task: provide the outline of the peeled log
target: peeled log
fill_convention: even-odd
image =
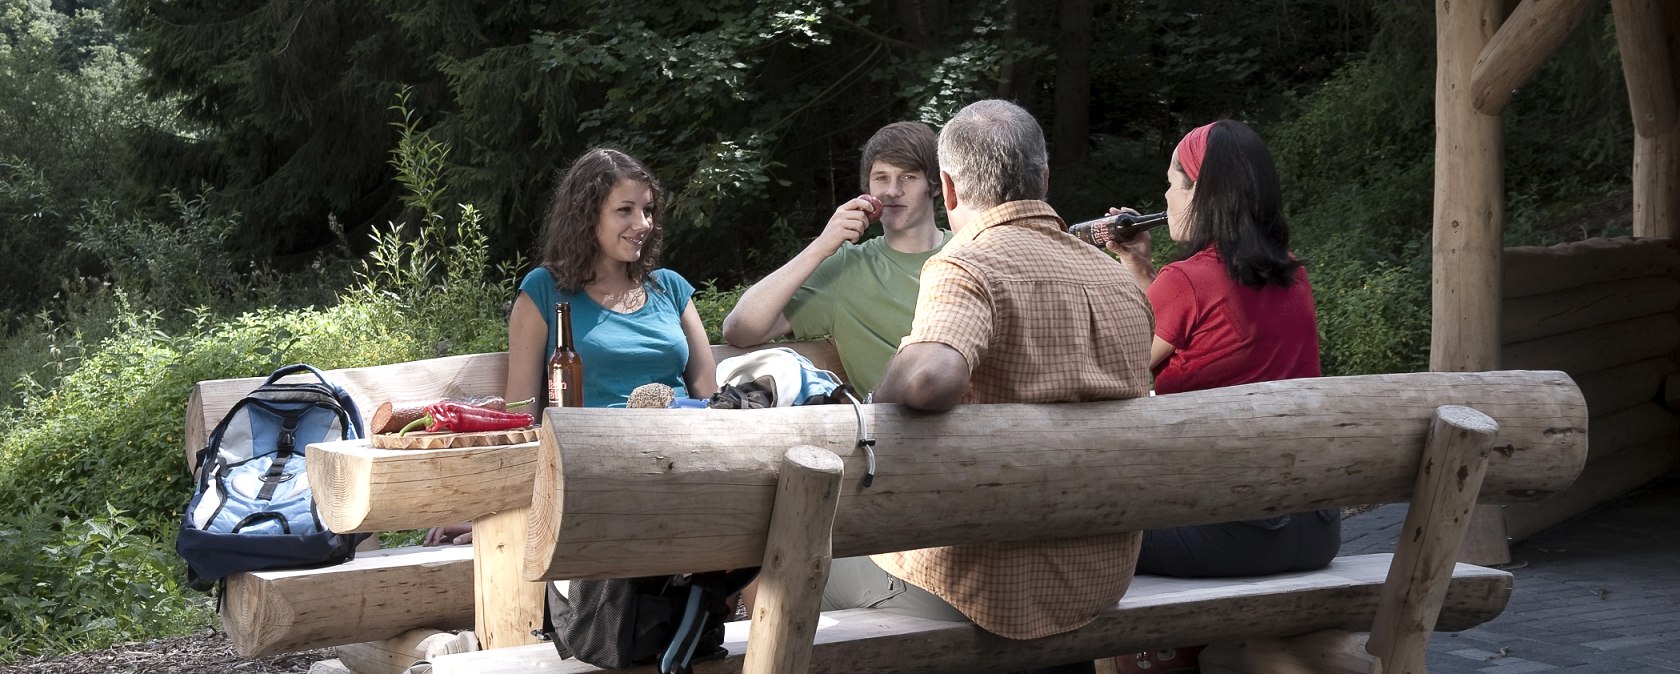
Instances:
[[[1505,197],[1502,184],[1504,151],[1500,117],[1477,113],[1471,102],[1472,69],[1504,18],[1505,5],[1501,0],[1460,0],[1436,3],[1436,73],[1434,95],[1435,128],[1432,230],[1430,371],[1480,371],[1500,368],[1500,286]]]
[[[1668,130],[1675,124],[1676,116],[1675,84],[1669,51],[1664,31],[1665,0],[1612,0],[1611,5],[1616,34],[1636,133],[1641,136],[1653,137]]]
[[[1680,281],[1673,277],[1654,276],[1634,279],[1592,284],[1544,294],[1508,299],[1502,303],[1502,342],[1507,344],[1565,333],[1598,325],[1655,314],[1672,312],[1680,303]]]
[[[1472,70],[1471,80],[1472,104],[1477,111],[1485,115],[1500,115],[1518,88],[1527,82],[1544,62],[1573,31],[1591,4],[1586,0],[1529,0],[1518,5],[1506,19],[1482,51]]]
[[[498,352],[449,357],[377,366],[326,371],[327,376],[348,391],[365,417],[375,416],[383,403],[388,401],[458,399],[480,395],[501,396],[505,389],[506,353]],[[211,430],[234,404],[263,382],[263,377],[199,381],[188,396],[184,433],[187,470],[193,471],[196,452],[203,447]],[[844,380],[844,372],[833,343],[825,340],[760,345],[742,348],[725,345],[712,345],[711,350],[716,360],[771,347],[787,347],[810,359],[817,367],[831,371]],[[304,376],[286,379],[304,381]]]
[[[405,674],[416,661],[426,659],[426,645],[440,638],[453,638],[451,634],[436,629],[421,628],[407,631],[396,637],[380,641],[340,646],[336,650],[339,659],[355,674]]]
[[[505,386],[506,354],[498,352],[457,356],[405,363],[325,371],[329,378],[349,392],[364,416],[364,424],[382,402],[390,400],[437,399],[483,394],[501,395]],[[199,381],[189,395],[184,432],[186,459],[189,472],[193,469],[196,452],[205,445],[209,433],[234,404],[264,382],[264,377]],[[308,381],[314,378],[301,376],[289,377],[283,381]]]
[[[1573,374],[1593,372],[1668,354],[1680,346],[1680,321],[1672,314],[1660,314],[1597,326],[1559,335],[1505,345],[1502,360],[1505,368],[1554,369]]]
[[[1680,271],[1680,256],[1669,241],[1626,237],[1588,239],[1584,241],[1545,247],[1534,246],[1506,248],[1503,253],[1502,294],[1506,301],[1513,298],[1559,291],[1585,285],[1652,276],[1673,276]]]
[[[314,444],[309,447],[309,478],[318,513],[329,528],[340,533],[368,532],[430,527],[457,523],[529,504],[536,461],[537,443],[428,450],[389,450],[369,447],[365,440]]]
[[[1455,568],[1454,560],[1471,519],[1487,466],[1488,456],[1499,430],[1497,423],[1475,409],[1444,404],[1433,421],[1423,449],[1423,467],[1417,475],[1415,487],[1369,639],[1366,650],[1380,659],[1383,670],[1395,672],[1426,671],[1425,654]]]
[[[1652,402],[1663,389],[1663,382],[1680,368],[1673,358],[1664,356],[1579,375],[1574,378],[1587,401],[1590,416],[1594,419],[1644,403]]]
[[[1635,236],[1669,239],[1675,239],[1680,232],[1675,219],[1680,216],[1680,125],[1671,125],[1668,130],[1651,137],[1635,134],[1634,139],[1632,178],[1633,206],[1632,231]]]
[[[896,405],[864,406],[879,461],[873,488],[859,486],[865,468],[854,411],[847,405],[747,410],[548,410],[541,441],[526,568],[527,579],[638,576],[760,565],[781,456],[790,446],[807,444],[833,451],[847,463],[832,539],[834,557],[961,543],[1077,536],[1267,516],[1335,505],[1400,501],[1411,493],[1425,434],[1439,404],[1471,406],[1498,421],[1501,430],[1482,493],[1482,503],[1534,501],[1568,485],[1586,457],[1586,405],[1574,383],[1558,371],[1376,375],[1282,381],[1131,400],[1047,405],[971,405],[943,414],[917,413]]]
[[[1632,233],[1637,236],[1675,239],[1680,232],[1680,165],[1680,127],[1675,120],[1675,98],[1673,76],[1673,37],[1680,28],[1680,10],[1665,2],[1618,0],[1612,5],[1632,116],[1635,126],[1632,175]]]
[[[444,629],[471,627],[473,620],[473,564],[470,546],[448,546],[436,548],[395,548],[359,555],[352,561],[326,568],[266,571],[239,574],[229,577],[221,611],[223,626],[236,651],[245,658],[393,638],[414,628],[429,627]]]

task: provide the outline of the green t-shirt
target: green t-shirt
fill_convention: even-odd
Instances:
[[[936,249],[911,255],[893,250],[882,235],[859,244],[847,243],[820,265],[791,298],[784,312],[798,340],[832,337],[849,383],[860,392],[871,392],[879,383],[886,365],[910,330],[918,292],[922,265],[951,239],[950,231],[941,230],[942,238]]]

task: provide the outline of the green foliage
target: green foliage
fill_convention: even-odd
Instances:
[[[1325,373],[1331,375],[1423,370],[1427,367],[1430,335],[1430,263],[1433,220],[1434,64],[1414,46],[1431,41],[1434,22],[1427,6],[1396,3],[1379,7],[1382,27],[1368,54],[1338,70],[1323,86],[1301,100],[1296,117],[1265,129],[1283,178],[1295,251],[1308,261],[1318,307]],[[1626,98],[1613,52],[1607,12],[1599,7],[1512,102],[1506,113],[1506,245],[1541,244],[1627,232],[1625,168],[1631,162]]]
[[[162,125],[167,118],[164,105],[138,98],[132,85],[140,72],[118,37],[106,27],[102,8],[85,6],[71,14],[59,13],[51,3],[27,0],[0,0],[0,92],[0,186],[0,255],[9,262],[0,273],[0,328],[14,329],[25,316],[47,305],[62,278],[75,276],[77,268],[91,268],[91,262],[68,248],[68,232],[84,199],[101,200],[115,197],[122,182],[119,167],[132,127]]]
[[[692,300],[702,320],[711,344],[721,344],[725,343],[722,337],[721,328],[723,320],[735,306],[747,287],[743,285],[725,291],[712,284],[708,283],[698,286]]]
[[[173,552],[146,533],[161,527],[144,525],[112,506],[99,515],[81,518],[53,517],[33,506],[14,514],[0,513],[0,560],[0,662],[46,652],[104,648],[116,642],[185,634],[209,626],[214,615],[208,598],[184,594]]]
[[[391,151],[391,162],[398,172],[397,181],[408,189],[403,201],[420,217],[413,238],[405,238],[402,225],[373,230],[373,245],[358,276],[361,282],[352,292],[356,302],[403,316],[405,320],[424,325],[436,355],[497,351],[506,346],[505,316],[510,307],[517,264],[490,267],[488,237],[483,228],[483,216],[472,204],[461,204],[453,220],[438,210],[446,197],[441,177],[450,146],[434,140],[409,106],[409,91],[404,89],[391,109],[398,115],[399,144]]]
[[[27,161],[15,156],[0,157],[0,257],[15,262],[0,267],[0,329],[17,324],[18,314],[26,313],[38,306],[50,291],[50,286],[42,276],[43,268],[39,264],[62,266],[63,244],[61,206],[50,190],[46,176]]]
[[[393,28],[369,3],[245,0],[210,2],[115,0],[112,11],[134,44],[145,73],[141,85],[152,99],[173,101],[189,134],[166,128],[142,129],[132,161],[122,163],[135,192],[145,195],[171,190],[194,194],[207,182],[231,210],[246,215],[233,241],[245,255],[259,260],[275,254],[301,255],[335,243],[327,217],[336,214],[353,233],[395,214],[395,192],[388,188],[393,172],[384,159],[395,136],[386,127],[386,101],[399,82],[420,80],[429,62],[416,45],[396,39]]]
[[[204,624],[200,600],[182,595],[180,567],[172,552],[172,532],[192,489],[183,467],[184,405],[195,381],[261,375],[289,362],[307,362],[326,369],[373,365],[504,348],[509,271],[489,268],[486,238],[476,209],[462,204],[458,217],[446,217],[423,206],[443,203],[443,185],[424,181],[448,149],[430,142],[411,116],[405,116],[403,140],[395,154],[405,184],[422,191],[409,196],[423,218],[405,238],[401,224],[375,234],[375,246],[351,287],[326,307],[264,307],[226,317],[204,306],[190,311],[187,324],[132,299],[125,285],[159,282],[161,271],[118,275],[118,288],[83,288],[71,294],[73,321],[44,313],[34,318],[45,339],[8,338],[6,359],[30,357],[49,364],[32,368],[0,362],[19,375],[0,435],[0,513],[27,513],[0,520],[0,607],[8,624],[0,629],[0,659],[42,651],[101,646],[117,639],[176,633]],[[109,334],[85,332],[82,316],[98,317]],[[227,286],[205,287],[207,295],[230,291]],[[315,279],[341,278],[334,272]]]
[[[155,220],[144,216],[119,214],[116,202],[92,202],[71,227],[73,248],[97,256],[117,284],[146,298],[153,307],[188,307],[209,304],[242,288],[242,280],[234,268],[227,241],[238,226],[239,216],[214,207],[206,193],[189,198],[173,191],[163,197],[176,218],[172,221]]]
[[[1079,213],[1154,197],[1169,138],[1218,114],[1247,110],[1271,112],[1357,49],[1368,33],[1366,1],[1302,0],[1285,10],[1204,0],[1137,0],[1094,4],[1089,17],[1062,17],[1054,3],[849,0],[498,3],[446,0],[359,3],[255,2],[221,3],[117,0],[148,67],[146,83],[153,95],[182,97],[191,122],[208,126],[207,134],[147,136],[138,171],[159,188],[198,192],[197,180],[214,181],[217,197],[248,216],[234,240],[249,254],[302,252],[332,240],[321,224],[336,213],[352,232],[380,226],[404,205],[388,186],[395,172],[383,156],[392,136],[382,112],[391,93],[406,87],[408,108],[433,120],[432,137],[453,148],[442,173],[459,202],[495,207],[483,216],[494,262],[528,255],[555,173],[589,146],[612,145],[645,160],[669,187],[665,263],[692,279],[733,285],[777,267],[818,231],[835,204],[854,193],[859,146],[877,127],[905,118],[940,124],[961,105],[990,95],[1015,99],[1040,115],[1052,135],[1059,129],[1055,83],[1059,30],[1082,23],[1094,34],[1091,74],[1090,122],[1096,138],[1125,139],[1126,151],[1058,169],[1058,200]]]

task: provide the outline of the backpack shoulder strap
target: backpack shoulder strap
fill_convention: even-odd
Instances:
[[[312,373],[321,383],[330,387],[334,386],[320,370],[311,365],[299,363],[283,366],[271,373],[264,384],[272,384],[287,376],[305,372]]]

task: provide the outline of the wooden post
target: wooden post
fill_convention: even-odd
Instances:
[[[531,511],[528,506],[509,509],[474,520],[473,534],[474,560],[475,630],[482,648],[489,649],[539,643],[532,630],[540,628],[544,601],[544,583],[524,581],[527,520]]]
[[[1680,179],[1680,163],[1676,159],[1678,136],[1674,71],[1665,33],[1665,3],[1658,0],[1612,0],[1613,16],[1635,130],[1633,178],[1633,232],[1636,236],[1674,238],[1676,231],[1675,217],[1680,217]]]
[[[1472,70],[1501,20],[1501,0],[1436,0],[1437,25],[1436,132],[1434,186],[1431,371],[1486,371],[1500,368],[1500,294],[1503,214],[1503,147],[1499,117],[1478,113],[1472,105]],[[1483,564],[1509,563],[1502,515],[1496,507],[1478,508],[1463,560]]]
[[[832,558],[832,530],[843,472],[843,461],[833,452],[804,444],[790,449],[783,458],[771,519],[742,674],[802,674],[808,670],[821,601]]]
[[[1472,103],[1476,110],[1487,115],[1500,115],[1518,88],[1530,79],[1540,66],[1562,43],[1580,22],[1590,5],[1589,0],[1533,0],[1519,4],[1503,23],[1477,59],[1472,72]]]
[[[1425,649],[1440,612],[1457,554],[1486,471],[1489,452],[1497,434],[1498,424],[1485,414],[1467,407],[1441,406],[1432,422],[1424,447],[1413,494],[1366,649],[1381,660],[1383,672],[1390,674],[1425,673]]]

